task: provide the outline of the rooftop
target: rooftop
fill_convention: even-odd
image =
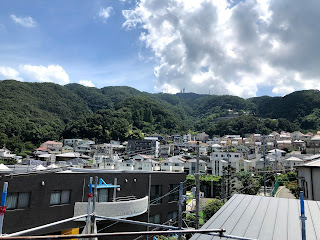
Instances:
[[[301,231],[300,208],[299,200],[295,199],[291,199],[267,197],[248,195],[236,194],[200,229],[216,229],[221,228],[226,229],[226,234],[230,234],[234,236],[263,240],[270,240],[274,239],[279,240],[301,240]],[[307,218],[306,223],[306,233],[307,239],[319,239],[320,233],[320,202],[307,200],[305,203],[305,214]],[[193,240],[226,239],[204,234],[196,234],[190,239]]]

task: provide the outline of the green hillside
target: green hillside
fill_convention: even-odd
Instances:
[[[271,97],[265,96],[248,99],[232,96],[203,95],[192,93],[180,93],[175,95],[159,93],[153,94],[142,92],[129,87],[107,87],[100,89],[74,84],[62,86],[51,83],[30,83],[11,80],[0,81],[0,145],[5,144],[16,152],[31,148],[46,140],[60,140],[64,138],[89,138],[101,142],[116,139],[122,140],[140,138],[145,134],[156,133],[166,134],[185,133],[189,131],[205,131],[211,135],[216,134],[243,134],[251,132],[260,132],[266,134],[274,130],[278,131],[282,130],[289,131],[299,130],[306,131],[320,129],[320,91],[312,90],[295,92],[283,97]],[[229,118],[227,112],[231,108],[239,117]]]

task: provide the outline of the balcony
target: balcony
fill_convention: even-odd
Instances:
[[[148,196],[140,199],[136,199],[135,197],[118,197],[115,202],[96,202],[96,215],[115,218],[125,218],[137,216],[142,214],[146,212],[148,208]],[[79,216],[87,213],[87,209],[88,203],[86,202],[76,202],[74,208],[74,216]],[[85,221],[85,217],[78,220],[81,221]],[[92,210],[92,203],[91,208]]]

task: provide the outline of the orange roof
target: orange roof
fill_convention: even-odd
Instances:
[[[61,144],[62,146],[62,143],[61,142],[49,141],[44,142],[47,144]]]

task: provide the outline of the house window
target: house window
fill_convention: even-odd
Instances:
[[[160,185],[152,185],[151,188],[150,198],[151,204],[155,204],[163,202],[160,200],[162,199],[157,199],[162,196],[162,186]]]
[[[157,215],[153,215],[149,217],[149,223],[153,223],[157,224],[161,223],[160,219],[161,220],[160,214],[155,214]]]
[[[8,193],[7,198],[6,204],[8,210],[15,209],[19,209],[28,208],[29,206],[30,196],[30,192],[22,192],[20,193]]]
[[[130,164],[126,164],[126,166],[130,166]]]
[[[175,166],[179,166],[179,163],[175,163],[174,167]]]
[[[178,213],[178,211],[172,211],[174,212],[169,212],[168,215],[168,220],[173,219],[171,220],[176,220]]]
[[[165,166],[168,166],[168,163],[164,163]]]
[[[169,196],[168,202],[177,201],[179,200],[179,185],[177,184],[170,184],[169,187],[169,192],[172,191],[171,195],[170,193]]]
[[[60,190],[56,191],[53,191],[51,194],[50,201],[50,205],[57,205],[66,204],[70,203],[70,196],[71,190]]]
[[[235,155],[235,158],[238,158],[239,156],[240,155]]]

